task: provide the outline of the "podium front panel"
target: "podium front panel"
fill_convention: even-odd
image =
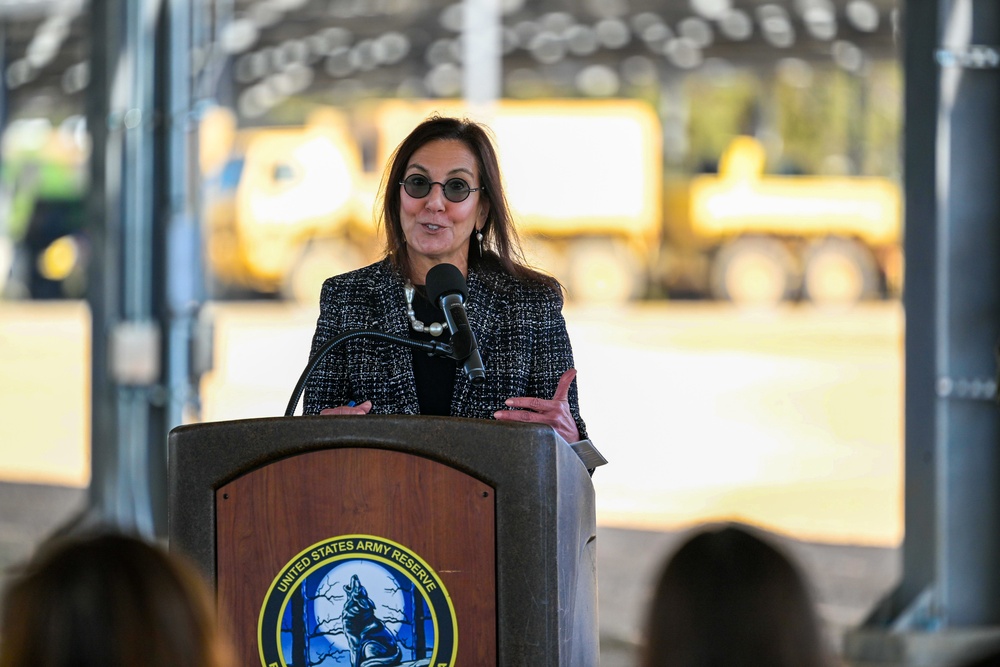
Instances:
[[[281,459],[236,478],[216,490],[217,544],[217,591],[220,611],[234,630],[240,665],[317,664],[318,657],[329,656],[329,664],[352,664],[350,654],[368,639],[367,649],[372,655],[400,650],[404,663],[440,654],[433,664],[497,665],[495,495],[492,487],[450,466],[414,454],[382,449],[357,447],[316,450]],[[376,631],[350,632],[353,627],[375,626]],[[453,622],[455,635],[447,635]]]
[[[300,579],[352,557],[388,558],[390,566],[406,565],[405,573],[440,619],[446,614],[429,586],[437,578],[454,599],[458,630],[456,660],[437,660],[433,666],[530,665],[540,667],[595,667],[599,662],[597,602],[595,497],[592,481],[576,453],[549,426],[447,417],[389,415],[266,418],[178,426],[170,433],[168,533],[171,547],[192,558],[215,587],[227,618],[241,613],[238,628],[244,667],[262,664],[251,637],[263,627],[262,617],[271,625],[270,650],[286,641],[290,655],[304,655],[307,633],[304,621],[322,582],[306,584],[303,595],[291,594]],[[381,592],[359,568],[358,582],[331,581],[331,595],[370,598],[373,607]],[[375,614],[383,624],[397,622],[383,608]],[[339,631],[313,626],[308,635]],[[265,667],[281,667],[282,660],[264,660]],[[412,604],[401,615],[412,622]],[[404,642],[420,643],[415,635]]]

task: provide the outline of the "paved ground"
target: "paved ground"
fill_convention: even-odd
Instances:
[[[602,667],[633,667],[648,591],[665,556],[677,545],[684,533],[676,531],[645,531],[599,527],[598,543],[599,571],[599,607]],[[897,549],[827,545],[787,540],[786,545],[812,578],[823,617],[827,624],[832,642],[837,643],[843,630],[859,622],[884,591],[889,589],[900,573]],[[40,540],[80,512],[86,501],[86,491],[77,488],[0,482],[0,566],[6,575],[9,568],[27,558]]]

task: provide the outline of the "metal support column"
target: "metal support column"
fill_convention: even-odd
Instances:
[[[88,231],[94,248],[88,297],[92,313],[92,477],[89,509],[83,520],[115,524],[151,536],[163,536],[166,530],[167,432],[196,412],[197,394],[191,361],[191,333],[198,314],[202,284],[199,231],[188,196],[191,189],[192,139],[190,56],[190,0],[140,0],[111,0],[91,4],[93,52],[87,114],[93,145]]]
[[[166,494],[167,434],[175,426],[200,418],[198,387],[199,371],[192,362],[193,347],[204,290],[200,227],[193,196],[199,186],[196,166],[198,121],[193,108],[193,80],[191,68],[193,17],[191,0],[170,0],[166,3],[158,43],[163,66],[159,68],[156,85],[159,115],[164,121],[158,125],[157,140],[160,191],[154,227],[157,238],[158,255],[155,274],[154,313],[163,331],[163,391],[150,441],[150,450],[155,453],[155,481],[163,485],[154,490],[154,510],[159,533],[166,532]]]
[[[941,49],[936,54],[942,68],[938,125],[937,171],[938,215],[937,334],[937,435],[939,492],[936,612],[944,626],[1000,626],[1000,474],[1000,414],[992,398],[996,396],[994,350],[1000,331],[1000,78],[1000,5],[994,0],[953,0],[948,7]]]
[[[903,299],[906,313],[906,534],[903,549],[903,579],[860,629],[847,635],[845,657],[854,665],[949,665],[1000,644],[1000,475],[1000,412],[996,404],[996,369],[993,352],[1000,334],[1000,60],[1000,5],[993,0],[941,0],[936,7],[920,0],[909,0],[905,6],[906,126],[906,274]]]
[[[150,400],[159,378],[160,334],[152,315],[153,209],[151,193],[154,187],[152,152],[154,38],[157,12],[154,3],[110,0],[91,5],[92,44],[91,81],[88,91],[88,125],[92,135],[91,188],[87,229],[94,251],[87,293],[92,312],[92,472],[89,519],[124,526],[150,536],[154,534],[149,468]]]
[[[502,62],[500,28],[500,0],[463,0],[463,94],[466,101],[472,109],[480,110],[488,116],[493,106],[502,95]]]

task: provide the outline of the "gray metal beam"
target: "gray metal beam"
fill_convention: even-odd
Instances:
[[[191,114],[190,36],[190,0],[174,0],[166,5],[158,0],[109,0],[92,4],[93,51],[87,117],[93,141],[88,233],[94,246],[88,297],[92,313],[92,475],[89,510],[81,520],[116,524],[152,536],[166,533],[167,432],[197,411],[197,378],[192,376],[191,339],[201,301],[202,278],[198,224],[191,201],[195,122]]]
[[[992,400],[996,393],[993,349],[1000,335],[1000,81],[1000,5],[994,0],[955,0],[949,4],[938,61],[942,64],[937,147],[938,238],[936,388],[938,472],[939,488],[936,612],[943,626],[1000,626],[1000,486],[1000,413]],[[993,59],[976,60],[984,50],[993,54]]]
[[[1000,643],[1000,493],[1000,412],[997,408],[994,349],[1000,336],[1000,7],[994,0],[940,0],[936,6],[921,0],[911,0],[906,4],[905,27],[906,110],[905,119],[906,273],[904,295],[906,318],[905,534],[902,580],[860,629],[847,635],[844,655],[854,664],[946,665]]]
[[[166,6],[159,51],[165,66],[159,69],[157,89],[161,97],[158,107],[165,122],[159,124],[158,148],[161,152],[162,177],[157,179],[163,204],[157,207],[155,226],[158,236],[157,269],[154,294],[155,315],[164,332],[162,408],[157,414],[155,431],[151,434],[150,447],[155,456],[154,510],[161,535],[166,531],[166,495],[167,436],[172,427],[201,418],[198,385],[201,370],[192,361],[195,343],[204,339],[196,333],[205,290],[201,229],[196,202],[200,179],[197,168],[199,118],[194,102],[194,80],[191,69],[192,35],[207,36],[190,0],[170,0]]]
[[[149,400],[159,379],[159,331],[152,319],[152,192],[154,185],[152,166],[153,80],[156,13],[151,3],[132,3],[125,0],[111,0],[92,4],[92,75],[88,96],[88,126],[92,133],[91,192],[88,232],[95,251],[87,295],[92,311],[92,472],[89,519],[128,527],[151,536],[155,533],[149,475]]]

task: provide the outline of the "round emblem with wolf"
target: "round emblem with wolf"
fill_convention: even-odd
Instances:
[[[275,577],[262,604],[258,629],[258,642],[262,667],[451,667],[457,654],[457,626],[453,604],[439,576],[421,557],[396,542],[369,535],[345,535],[324,540],[300,552]]]

